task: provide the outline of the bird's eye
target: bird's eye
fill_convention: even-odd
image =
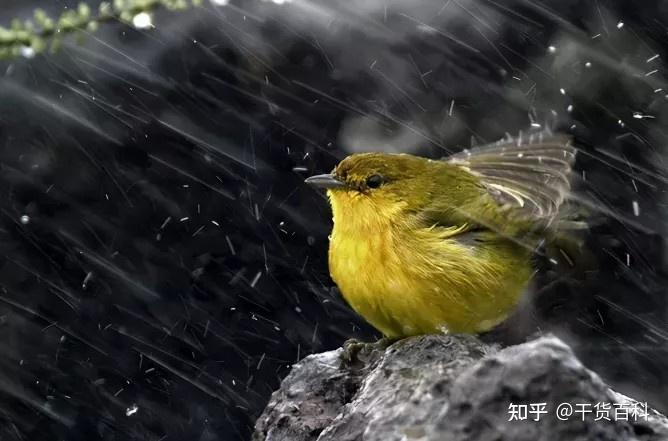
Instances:
[[[378,188],[383,182],[383,177],[377,174],[375,174],[370,176],[366,179],[366,183],[367,187],[372,188]]]

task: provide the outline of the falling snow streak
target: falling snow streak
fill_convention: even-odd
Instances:
[[[161,298],[159,294],[146,286],[136,279],[108,260],[92,252],[85,248],[82,247],[75,249],[81,256],[97,266],[115,276],[120,280],[147,296],[147,298],[152,298],[156,299]],[[75,238],[65,231],[59,231],[60,235],[80,246],[80,243]]]
[[[112,104],[97,96],[89,94],[79,89],[67,84],[62,83],[58,83],[80,96],[86,99],[87,101],[101,109],[106,114],[117,120],[131,130],[135,127],[129,122],[128,122],[115,114],[118,113],[134,120],[139,123],[146,124],[150,121],[146,118],[142,118],[130,112],[124,110],[117,105]]]
[[[149,155],[152,159],[166,167],[196,182],[208,188],[222,196],[228,199],[235,200],[235,196],[223,189],[218,188],[211,185],[198,178],[193,175],[166,161],[161,159],[154,155]],[[182,219],[187,221],[187,218]]]
[[[209,387],[203,384],[196,379],[196,377],[191,376],[173,367],[159,359],[149,354],[138,349],[134,348],[136,351],[163,368],[170,373],[186,381],[204,393],[225,403],[228,403],[228,399],[225,397],[217,393]]]
[[[70,427],[74,426],[74,421],[65,415],[61,415],[56,411],[52,409],[48,402],[45,403],[43,399],[37,395],[25,390],[10,381],[0,378],[0,391],[14,397],[23,402],[32,408],[61,424]]]
[[[72,292],[65,287],[58,285],[46,277],[29,268],[23,264],[13,259],[9,256],[5,255],[5,258],[23,270],[35,276],[38,280],[46,282],[52,289],[52,291],[56,295],[69,307],[74,310],[77,310],[80,302],[80,299]]]
[[[636,314],[608,299],[600,295],[595,297],[601,301],[620,313],[629,317],[635,321],[640,325],[647,328],[654,334],[664,340],[668,341],[668,332],[647,320],[644,319]]]
[[[8,298],[4,296],[0,296],[0,300],[20,310],[36,317],[50,324],[49,326],[54,326],[68,335],[80,341],[101,354],[105,356],[109,356],[107,352],[84,337],[72,331],[66,327],[62,326],[32,309]]]
[[[213,153],[218,153],[234,161],[251,169],[255,167],[250,163],[244,160],[238,155],[233,155],[234,148],[230,146],[225,146],[225,148],[211,144],[195,136],[172,124],[165,121],[159,120],[159,123],[181,135],[185,138],[204,148]]]
[[[57,116],[59,116],[74,122],[79,125],[87,129],[104,139],[118,145],[121,145],[121,141],[86,119],[86,118],[64,107],[56,101],[44,96],[36,94],[32,91],[29,91],[22,87],[4,80],[0,84],[0,91],[5,90],[10,92],[15,96],[22,98],[28,103],[34,102],[44,109],[53,113]]]
[[[460,46],[474,53],[480,53],[480,51],[461,40],[457,38],[453,35],[443,30],[434,27],[427,24],[416,18],[411,16],[404,13],[400,13],[399,15],[418,24],[425,29],[432,31],[450,40]]]

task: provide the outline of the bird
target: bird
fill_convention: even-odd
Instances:
[[[533,257],[539,248],[567,237],[570,222],[566,207],[571,192],[572,170],[577,151],[569,135],[539,133],[528,139],[519,137],[465,150],[441,159],[433,159],[402,153],[369,152],[352,154],[341,161],[331,173],[312,176],[304,180],[309,185],[326,190],[332,213],[333,225],[329,241],[328,261],[330,274],[347,303],[386,338],[395,339],[421,334],[450,333],[478,334],[490,330],[504,321],[515,308],[529,284],[535,271]]]

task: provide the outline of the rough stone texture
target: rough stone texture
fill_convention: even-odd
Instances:
[[[501,350],[486,345],[473,337],[440,335],[419,337],[398,341],[384,350],[378,345],[367,344],[351,357],[345,357],[342,349],[307,357],[294,367],[257,421],[253,440],[281,441],[286,440],[351,441],[430,440],[531,441],[628,440],[649,441],[668,440],[668,419],[650,409],[648,418],[629,416],[628,420],[614,419],[614,403],[634,403],[631,399],[613,391],[577,360],[568,346],[559,339],[549,336]],[[534,415],[523,421],[509,421],[509,404],[546,403],[547,413],[534,422]],[[574,415],[562,422],[555,414],[559,403],[589,403],[593,412],[583,417]],[[609,420],[596,420],[594,403],[612,403]]]

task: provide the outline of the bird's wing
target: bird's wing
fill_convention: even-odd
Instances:
[[[571,139],[568,135],[543,133],[503,141],[463,151],[444,159],[450,163],[463,168],[479,178],[490,196],[501,206],[511,208],[523,217],[544,220],[549,223],[554,219],[570,190],[570,176],[577,149],[571,144]]]

